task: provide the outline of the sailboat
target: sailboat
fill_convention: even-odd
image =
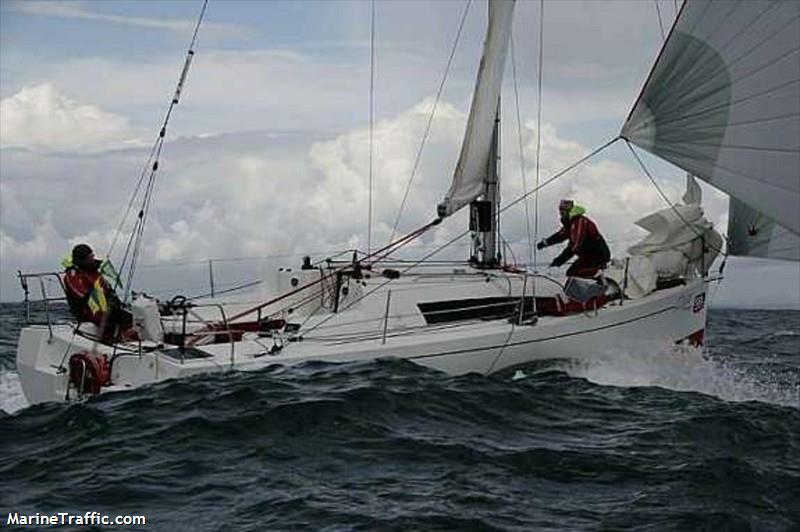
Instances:
[[[507,265],[500,252],[499,215],[513,202],[501,204],[498,165],[500,90],[509,46],[514,0],[490,0],[487,30],[464,139],[452,182],[431,222],[376,251],[297,269],[279,269],[271,298],[255,306],[230,307],[213,300],[202,304],[176,300],[165,306],[143,297],[132,303],[140,339],[104,344],[93,325],[49,322],[23,328],[18,345],[17,364],[24,393],[31,403],[78,400],[98,394],[127,390],[160,381],[216,371],[247,370],[312,361],[347,362],[393,356],[452,374],[506,372],[541,360],[587,358],[602,352],[668,352],[676,345],[701,345],[706,324],[706,291],[715,277],[708,272],[724,241],[703,216],[698,186],[690,175],[683,200],[636,222],[650,234],[622,258],[613,260],[599,280],[557,278]],[[793,2],[722,2],[686,0],[654,66],[619,135],[593,153],[623,141],[649,151],[730,194],[734,203],[729,227],[730,253],[798,259],[789,248],[800,233],[800,64],[797,60],[800,35],[800,4]],[[462,208],[469,209],[470,256],[462,262],[392,260],[394,250],[436,227]]]

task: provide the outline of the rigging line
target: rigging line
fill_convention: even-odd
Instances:
[[[514,40],[512,36],[510,47],[510,52],[512,67],[512,72],[516,111],[518,140],[522,186],[523,191],[527,190],[527,183],[525,165],[524,149],[522,135],[522,124],[520,111],[518,85],[514,47]],[[526,199],[524,203],[528,244],[528,259],[530,263],[534,262],[532,250],[533,248],[528,200]]]
[[[511,318],[510,325],[510,329],[502,345],[501,345],[497,355],[492,362],[489,368],[485,374],[487,375],[491,374],[495,367],[497,363],[500,359],[505,350],[508,346],[513,335],[515,328],[515,320]]]
[[[304,327],[307,323],[310,320],[315,316],[316,316],[318,312],[324,308],[324,304],[322,301],[322,296],[320,302],[315,309],[311,311],[308,315],[300,324],[300,328]],[[324,296],[324,291],[323,294]]]
[[[307,332],[311,332],[349,308],[388,284],[394,281],[394,279],[387,279],[376,286],[372,289],[364,293],[359,297],[355,299],[340,309],[339,313],[331,314],[316,324],[309,328]],[[469,234],[469,229],[457,235],[437,248],[425,255],[420,259],[399,271],[401,275],[416,267],[432,256]]]
[[[544,0],[540,0],[539,52],[538,59],[537,115],[537,131],[536,150],[535,173],[535,187],[538,189],[540,181],[541,138],[542,110],[543,65],[543,58]],[[538,241],[539,229],[539,195],[538,192],[534,195],[534,239]],[[537,254],[538,248],[534,247],[533,252],[533,259],[534,269],[538,259]],[[535,282],[532,291],[533,295],[535,296]],[[534,298],[534,312],[535,310],[535,297]]]
[[[158,162],[163,146],[167,127],[174,108],[179,102],[182,89],[187,77],[194,53],[194,47],[197,41],[198,33],[208,5],[208,0],[204,0],[200,13],[197,20],[187,52],[185,61],[172,99],[169,105],[161,128],[148,161],[153,160],[152,168],[140,210],[137,230],[131,236],[135,241],[129,269],[129,282],[132,282],[141,244],[141,240],[154,186],[155,174],[158,168]],[[130,283],[126,288],[124,301],[126,301],[131,288]],[[140,187],[140,182],[135,189],[137,194]],[[143,172],[142,177],[146,174]]]
[[[440,224],[442,220],[437,218],[397,241],[389,244],[369,256],[360,259],[359,264],[381,253],[390,254],[395,248],[412,240],[435,226]],[[349,266],[345,266],[328,275],[301,287],[283,294],[271,300],[244,311],[228,319],[229,322],[240,318],[317,284],[334,275],[341,272]],[[554,175],[539,186],[541,188],[547,185],[596,155],[622,138],[617,136],[599,147]],[[401,273],[407,272],[454,243],[470,233],[470,231],[466,230],[432,251],[402,270]],[[389,279],[360,296],[340,310],[345,310],[357,302],[370,295],[393,280]],[[504,207],[498,210],[498,214],[512,207],[537,190],[537,188],[522,195]],[[332,314],[313,326],[310,330],[314,330],[338,314]]]
[[[525,193],[499,209],[497,214],[501,213],[517,204],[525,198],[535,193],[557,179],[595,156],[607,148],[624,137],[617,136],[596,148],[591,152],[555,174],[533,189]],[[465,234],[469,232],[468,230]]]
[[[472,0],[467,0],[464,9],[453,45],[445,69],[444,73],[439,85],[420,145],[417,151],[411,173],[409,177],[401,204],[398,210],[389,240],[390,243],[396,234],[400,219],[406,203],[410,189],[417,171],[420,162],[423,149],[426,143],[431,129],[434,116],[443,91],[444,85],[449,73],[460,38],[462,33]]]
[[[663,25],[660,9],[658,2],[658,0],[654,0],[655,8],[656,8],[659,26],[662,39],[662,43],[665,42],[666,38]]]
[[[149,213],[156,175],[159,167],[159,161],[164,141],[162,136],[159,142],[154,161],[143,199],[143,204],[139,214],[139,220],[137,220],[137,231],[133,237],[134,241],[127,281],[124,294],[123,303],[127,303],[131,290],[136,268],[136,264],[140,255],[142,239],[146,220]]]
[[[507,240],[500,235],[501,240],[508,250],[508,251],[511,256],[512,262],[515,266],[518,264],[517,259],[512,246]]]
[[[268,316],[276,316],[283,315],[287,313],[290,314],[319,299],[321,301],[327,293],[323,287],[308,294],[302,298],[297,300],[285,302],[284,306],[268,313]]]
[[[117,273],[118,277],[122,276],[125,265],[127,262],[133,241],[133,239],[129,237],[121,263],[119,269]],[[138,224],[140,223],[140,219],[137,215],[136,221],[132,230],[131,236],[138,231]]]
[[[498,215],[509,208],[524,200],[524,198],[544,187],[601,152],[622,138],[623,137],[615,137],[597,148],[585,156],[560,171],[542,183],[539,187],[528,192],[517,198],[507,205],[498,210]],[[445,249],[464,237],[471,233],[469,229],[457,235],[411,264],[403,269],[399,270],[401,274],[405,273],[421,264],[431,257]],[[364,293],[342,308],[339,312],[343,311],[372,294],[376,291],[390,283],[395,281],[395,279],[387,279],[372,289]],[[310,328],[308,332],[312,331],[339,314],[337,313],[328,316]],[[432,222],[416,232],[420,233],[424,232],[437,224]],[[229,318],[229,321],[236,319],[242,315]],[[289,294],[285,294],[279,297],[285,297]]]
[[[217,296],[229,293],[247,288],[261,284],[263,280],[254,280],[230,288],[226,288],[222,290],[217,290],[213,293],[205,293],[200,295],[188,297],[187,300],[191,300],[210,297]]]
[[[141,173],[124,213],[116,230],[115,235],[109,248],[106,255],[109,259],[116,244],[128,215],[129,215],[148,170],[150,167],[159,142],[163,137],[165,133],[165,128],[171,114],[174,103],[171,103],[166,113],[162,128],[159,130],[159,134],[151,149],[150,153],[146,162],[142,169]],[[208,0],[204,0],[198,20],[194,30],[189,48],[189,51],[193,54],[192,50],[196,42],[199,28],[207,6]],[[185,81],[185,72],[189,67],[185,64],[182,77]]]
[[[375,77],[374,72],[375,46],[375,0],[371,0],[371,20],[370,43],[370,73],[369,116],[369,193],[368,220],[368,225],[367,246],[368,254],[371,253],[371,239],[373,208],[373,164],[374,142],[374,81]]]
[[[316,280],[294,289],[283,293],[276,297],[251,308],[245,310],[234,316],[228,318],[228,321],[233,321],[257,311],[284,299],[296,293],[300,292],[323,282],[327,279],[342,273],[348,268],[352,267],[352,263],[349,263]],[[364,257],[358,260],[356,264],[366,263],[370,259],[374,259],[378,256],[378,260],[388,255],[395,249],[416,238],[441,222],[440,217],[424,225],[412,232],[374,252],[370,255]]]
[[[286,258],[301,257],[305,255],[323,255],[334,254],[315,263],[319,263],[325,260],[332,260],[340,256],[347,254],[352,254],[353,249],[348,249],[343,251],[338,250],[289,253],[259,256],[249,256],[222,258],[209,258],[198,260],[189,260],[167,261],[160,263],[153,263],[138,266],[138,269],[149,269],[195,265],[206,265],[210,261],[216,264],[219,263],[242,262],[274,259],[279,258]],[[413,248],[413,245],[408,246]]]
[[[129,248],[131,253],[130,256],[131,260],[126,281],[126,286],[123,301],[127,302],[129,292],[133,277],[134,265],[138,259],[140,238],[142,233],[142,228],[144,217],[144,206],[139,211],[134,230],[129,240],[128,248],[126,250],[126,256],[120,269],[124,269],[126,261],[128,257],[128,250]],[[147,197],[147,192],[150,188],[152,180],[152,174],[146,188],[145,195],[145,202]]]
[[[112,253],[121,234],[123,227],[139,193],[139,191],[152,161],[157,146],[158,140],[155,141],[153,145],[147,160],[141,171],[139,178],[122,217],[118,225],[112,242],[107,251],[105,256],[110,259]]]
[[[668,198],[647,168],[642,160],[633,148],[630,142],[626,138],[625,140],[626,144],[644,172],[663,199],[683,223],[688,228],[699,238],[703,239],[704,246],[707,246],[726,257],[727,253],[721,249],[713,246],[703,238],[703,234],[698,231],[695,227],[690,224],[675,206]],[[725,240],[727,245],[727,240]]]

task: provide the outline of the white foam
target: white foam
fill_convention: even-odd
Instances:
[[[593,358],[570,362],[562,368],[572,376],[586,379],[597,384],[625,387],[655,386],[678,391],[691,391],[713,396],[729,401],[758,401],[800,408],[800,383],[793,384],[782,383],[765,367],[739,367],[708,356],[700,349],[683,348],[648,354],[619,352],[600,354]]]
[[[0,371],[0,409],[10,414],[12,414],[30,405],[23,393],[20,379],[18,373],[11,371]]]

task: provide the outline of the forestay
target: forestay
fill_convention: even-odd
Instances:
[[[707,181],[796,234],[800,234],[800,1],[735,1],[687,0],[639,97],[621,131],[623,138]],[[758,246],[746,245],[753,250]]]
[[[488,28],[465,135],[459,159],[450,188],[438,209],[440,216],[449,216],[482,194],[484,190],[484,182],[488,174],[489,158],[493,140],[494,125],[498,107],[504,68],[510,39],[514,5],[514,0],[490,0],[489,7]]]

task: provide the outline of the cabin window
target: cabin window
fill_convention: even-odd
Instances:
[[[419,303],[418,306],[427,324],[432,324],[479,319],[485,320],[506,318],[518,312],[520,297],[486,297]],[[526,297],[526,307],[531,304],[531,297]]]

